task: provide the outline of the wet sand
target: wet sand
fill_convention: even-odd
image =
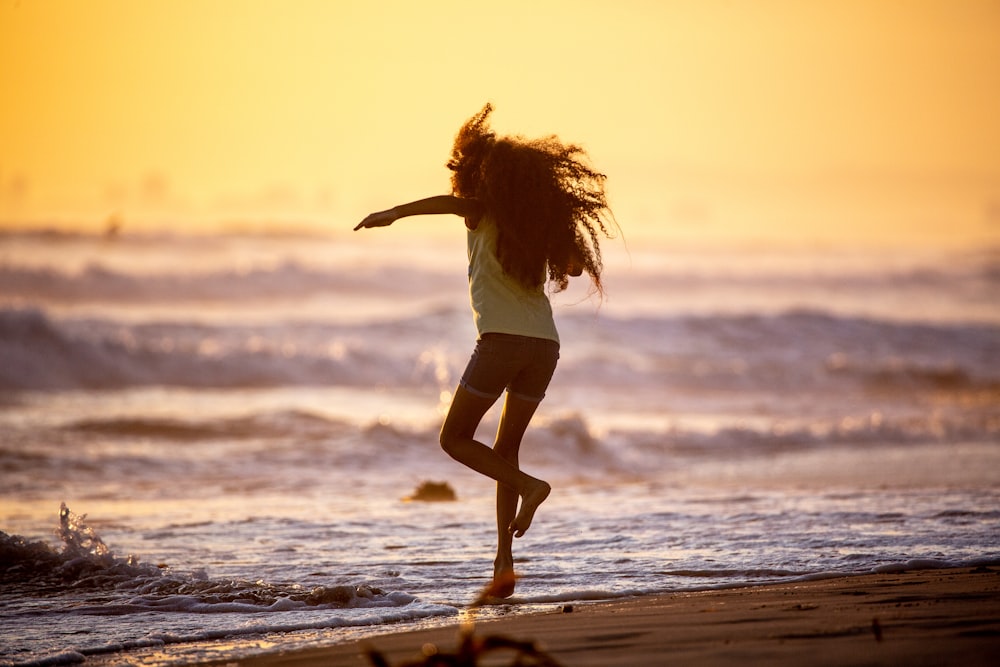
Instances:
[[[564,667],[596,667],[656,665],[909,665],[1000,665],[1000,568],[981,567],[969,569],[936,569],[868,575],[723,590],[668,594],[570,606],[553,605],[551,612],[508,616],[475,624],[475,638],[497,635],[533,643]],[[455,653],[461,629],[459,620],[451,627],[383,635],[360,642],[212,664],[251,667],[371,666],[365,649],[379,650],[394,667],[410,661],[423,661],[422,647],[434,646],[441,653]],[[505,649],[487,654],[476,665],[511,665],[515,654]]]

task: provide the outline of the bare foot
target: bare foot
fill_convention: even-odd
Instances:
[[[471,604],[472,608],[494,603],[498,599],[508,598],[513,594],[515,586],[515,577],[512,558],[498,557],[494,562],[494,575],[491,581],[479,594]]]
[[[507,598],[513,595],[515,589],[516,577],[513,569],[513,565],[509,563],[495,563],[493,580],[488,589],[488,595],[495,598]]]
[[[539,481],[532,489],[522,496],[521,500],[520,509],[515,518],[510,525],[509,530],[515,537],[519,537],[523,536],[531,524],[534,515],[537,509],[550,493],[551,489],[550,485],[543,481]]]

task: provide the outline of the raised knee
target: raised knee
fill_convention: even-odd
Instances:
[[[439,443],[442,449],[446,453],[450,456],[454,456],[456,439],[453,433],[443,427],[439,434]]]

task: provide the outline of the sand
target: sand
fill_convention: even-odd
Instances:
[[[1000,569],[983,568],[941,569],[855,576],[722,590],[668,594],[575,605],[568,610],[557,604],[548,612],[508,616],[475,624],[475,638],[497,635],[534,643],[564,667],[667,665],[908,665],[1000,665]],[[434,645],[440,653],[455,653],[461,630],[458,619],[453,627],[382,635],[362,642],[309,650],[266,655],[224,664],[251,667],[371,666],[365,648],[379,649],[393,667],[415,660],[423,663],[422,646]],[[509,648],[487,654],[475,665],[511,665],[515,654]]]

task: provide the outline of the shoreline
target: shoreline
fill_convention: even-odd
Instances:
[[[555,607],[548,611],[490,619],[474,624],[475,639],[498,635],[522,642],[532,642],[564,667],[604,667],[665,664],[696,665],[993,665],[1000,652],[1000,568],[983,567],[913,570],[690,592],[680,592]],[[462,620],[440,628],[392,632],[358,641],[315,648],[200,663],[203,667],[269,667],[370,666],[367,649],[377,649],[392,666],[423,659],[422,650],[454,653],[459,645]],[[502,649],[487,654],[478,665],[510,665],[515,651]]]

